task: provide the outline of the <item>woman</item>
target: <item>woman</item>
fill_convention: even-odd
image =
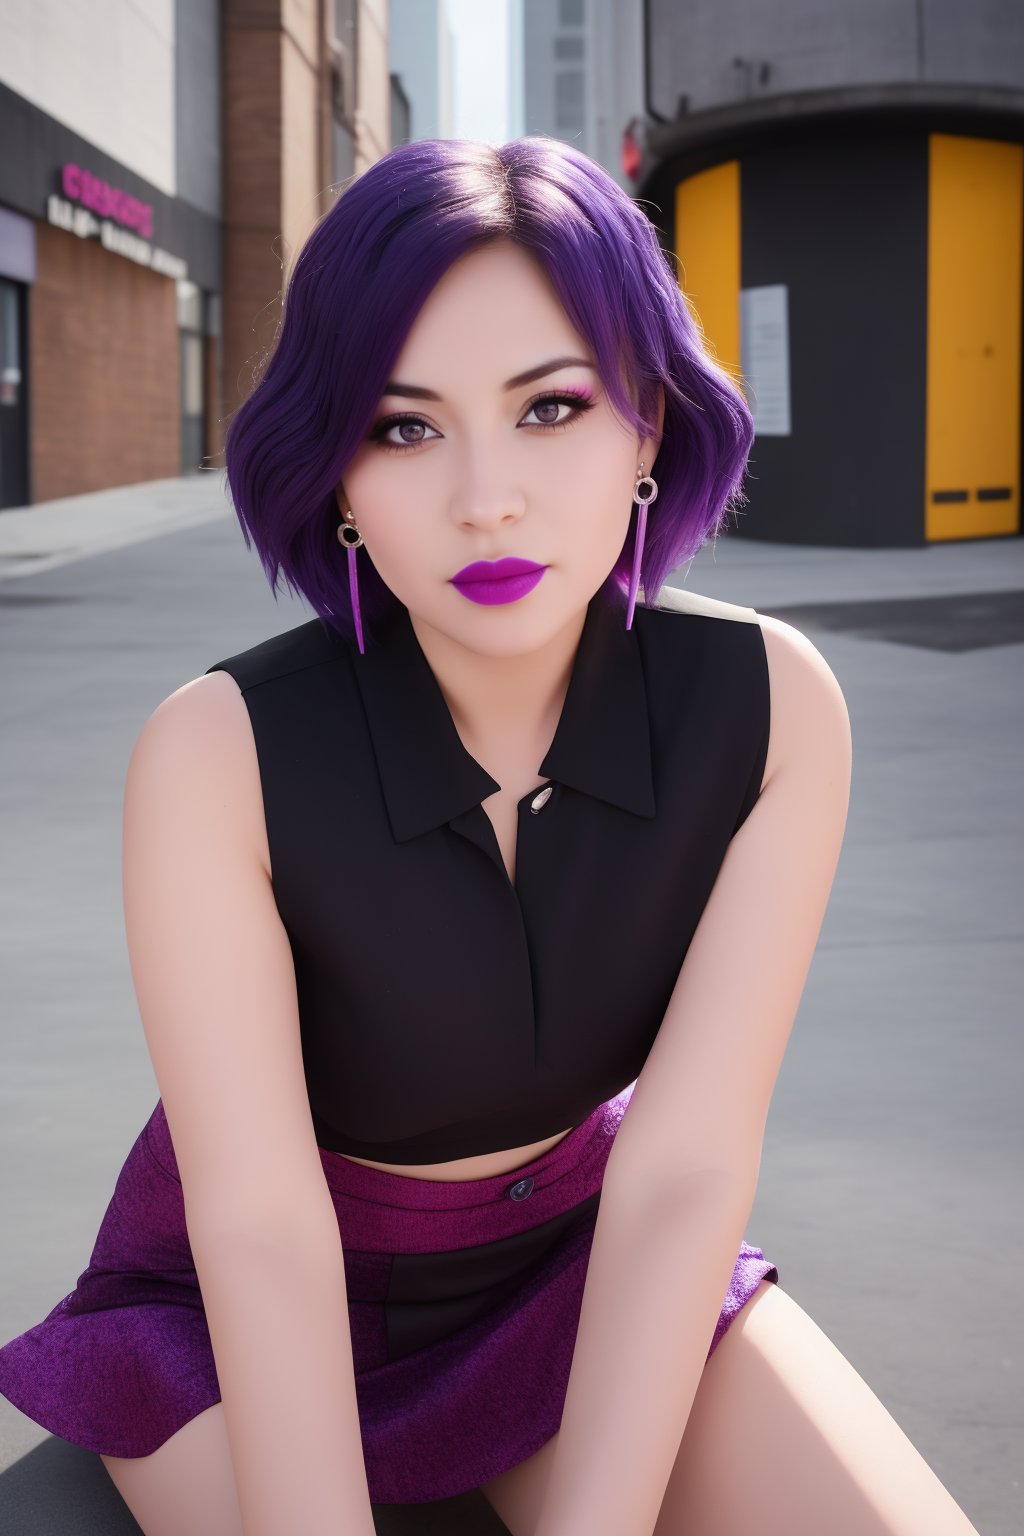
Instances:
[[[661,586],[737,506],[753,426],[742,395],[707,355],[648,221],[602,170],[571,147],[531,137],[501,147],[439,140],[400,147],[359,177],[316,228],[295,264],[276,350],[227,437],[228,477],[242,526],[275,586],[281,572],[318,617],[214,666],[165,700],[141,730],[128,770],[124,834],[126,923],[132,972],[161,1099],[123,1167],[87,1270],[42,1323],[0,1350],[0,1390],[41,1424],[98,1453],[147,1536],[373,1531],[371,1502],[426,1502],[480,1486],[514,1536],[733,1536],[757,1523],[774,1532],[965,1536],[974,1529],[853,1368],[782,1289],[773,1263],[745,1240],[772,1091],[817,940],[844,833],[852,758],[848,715],[838,683],[813,645],[783,622]]]

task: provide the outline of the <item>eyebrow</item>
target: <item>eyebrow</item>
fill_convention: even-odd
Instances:
[[[503,390],[507,391],[526,385],[561,369],[571,366],[582,366],[596,371],[595,365],[586,359],[572,356],[568,356],[551,360],[525,371],[509,380],[503,385]],[[430,389],[420,386],[389,381],[382,392],[386,396],[397,396],[418,399],[441,401],[443,397]]]

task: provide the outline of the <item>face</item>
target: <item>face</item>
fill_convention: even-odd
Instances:
[[[350,462],[337,493],[339,510],[351,509],[374,566],[420,628],[430,627],[480,655],[511,655],[535,649],[582,615],[621,552],[629,528],[633,490],[641,459],[649,475],[660,440],[663,402],[656,437],[642,440],[615,415],[586,343],[571,326],[540,263],[514,243],[502,239],[466,255],[450,268],[424,303],[397,360],[366,439]],[[525,574],[497,580],[514,562]]]

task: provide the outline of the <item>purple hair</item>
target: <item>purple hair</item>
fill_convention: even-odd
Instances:
[[[600,165],[572,146],[546,136],[527,136],[496,147],[472,140],[424,140],[399,145],[355,178],[313,230],[294,263],[274,348],[260,369],[254,390],[229,423],[225,451],[228,484],[247,548],[254,542],[275,597],[279,572],[347,642],[356,643],[335,490],[373,423],[387,380],[421,307],[447,269],[464,254],[498,238],[512,239],[543,265],[572,327],[587,341],[616,414],[642,438],[657,427],[657,386],[665,388],[664,434],[656,462],[659,493],[648,517],[641,576],[646,605],[652,607],[667,576],[721,530],[728,514],[747,501],[741,487],[755,427],[743,394],[708,353],[650,220]],[[360,607],[366,633],[400,603],[373,566],[365,546],[359,552]],[[628,591],[637,523],[635,505],[627,539],[601,591],[613,603]]]

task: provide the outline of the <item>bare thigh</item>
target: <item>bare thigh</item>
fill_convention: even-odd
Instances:
[[[218,1402],[192,1419],[149,1456],[138,1458],[99,1457],[145,1536],[243,1536],[222,1404]]]
[[[753,1524],[763,1536],[897,1536],[979,1536],[973,1526],[887,1410],[829,1338],[781,1287],[765,1279],[732,1323],[705,1366],[662,1503],[654,1536],[748,1536]],[[532,1457],[481,1488],[513,1536],[531,1536],[537,1525],[558,1435]]]

